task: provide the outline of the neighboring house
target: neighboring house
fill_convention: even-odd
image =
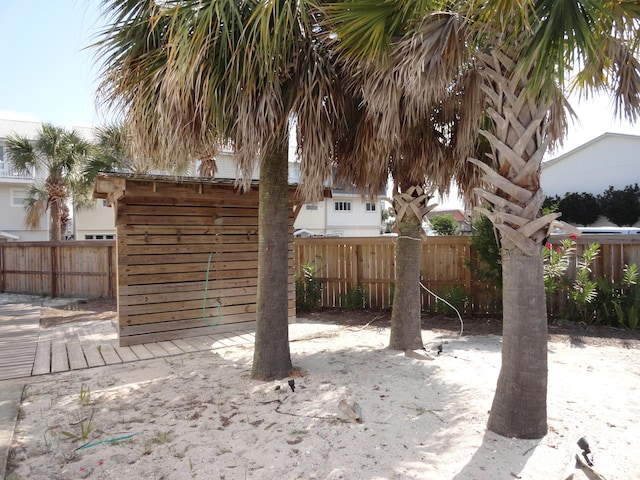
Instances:
[[[294,224],[294,235],[301,236],[355,237],[378,236],[382,233],[382,195],[378,195],[373,198],[363,198],[359,192],[351,188],[341,188],[334,186],[331,190],[331,196],[315,203],[307,203],[302,206]]]
[[[73,221],[72,234],[74,239],[79,240],[104,240],[115,239],[116,230],[115,225],[114,211],[103,199],[97,199],[93,208],[73,209]]]
[[[36,181],[35,173],[24,176],[15,173],[9,161],[6,146],[6,137],[15,134],[34,138],[41,124],[37,122],[17,121],[0,119],[0,213],[0,242],[13,241],[34,241],[49,240],[49,218],[47,214],[42,214],[39,230],[27,230],[25,226],[25,211],[24,202],[27,197],[29,187]]]
[[[371,199],[363,198],[354,188],[345,188],[338,185],[329,186],[332,196],[313,203],[308,203],[301,206],[294,224],[294,235],[302,237],[317,236],[377,236],[381,235],[383,192]],[[233,153],[231,149],[223,149],[216,157],[217,170],[216,178],[236,178],[236,170],[233,160]],[[289,184],[294,185],[299,184],[299,165],[295,162],[289,162]],[[257,169],[251,178],[258,179],[259,173]]]
[[[543,162],[541,173],[541,185],[545,195],[562,197],[567,193],[589,193],[595,196],[602,194],[612,185],[615,189],[622,189],[629,185],[640,184],[640,136],[615,133],[606,133],[556,158]],[[613,226],[611,222],[603,216],[593,226]]]

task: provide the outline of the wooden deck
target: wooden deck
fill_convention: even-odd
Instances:
[[[202,336],[122,347],[118,345],[117,334],[115,324],[110,321],[93,321],[76,324],[72,323],[45,329],[39,328],[40,314],[40,307],[32,304],[0,305],[0,380],[48,374],[115,364],[120,364],[199,351],[212,350],[240,345],[253,345],[255,336],[253,331],[243,331],[214,335]]]

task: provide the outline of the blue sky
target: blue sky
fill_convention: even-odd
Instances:
[[[83,49],[92,43],[94,37],[100,26],[98,22],[101,0],[0,0],[0,16],[3,20],[0,34],[0,117],[27,120],[43,121],[66,127],[103,124],[104,116],[96,110],[95,99],[98,70],[94,65],[93,52]]]
[[[96,109],[95,92],[98,82],[98,69],[95,65],[92,51],[83,49],[92,43],[95,35],[103,24],[99,14],[101,0],[0,0],[0,18],[4,19],[0,34],[0,118],[8,118],[48,122],[65,127],[103,124],[108,117],[107,113]],[[547,155],[551,157],[576,147],[605,132],[635,133],[640,135],[640,127],[632,127],[628,123],[615,121],[607,98],[600,98],[593,102],[572,102],[580,117],[581,125],[573,127],[561,151]]]

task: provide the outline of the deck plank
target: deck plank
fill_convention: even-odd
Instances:
[[[184,353],[180,348],[171,341],[161,341],[163,342],[158,342],[158,346],[159,345],[170,355],[176,355]]]
[[[54,373],[69,371],[69,363],[67,354],[66,343],[64,342],[57,341],[52,343],[51,352],[51,372]]]
[[[103,358],[106,365],[119,364],[123,362],[122,358],[118,354],[115,349],[113,345],[109,343],[105,344],[102,344],[100,350]]]
[[[126,363],[136,361],[139,359],[131,348],[132,347],[125,346],[123,347],[115,344],[111,346],[113,346],[114,350],[122,360],[122,361]]]
[[[104,366],[105,362],[101,354],[101,349],[96,345],[92,343],[88,345],[83,345],[83,349],[86,360],[89,367],[93,367]]]
[[[67,343],[67,349],[70,367],[72,370],[79,369],[83,369],[88,367],[88,365],[81,345],[77,340],[72,340]]]
[[[159,358],[164,357],[168,355],[168,352],[161,347],[158,343],[148,343],[143,345],[153,354],[155,358]]]
[[[183,339],[175,339],[170,341],[174,344],[184,352],[189,353],[197,351],[197,349]]]
[[[132,345],[131,348],[134,353],[135,353],[139,360],[151,359],[155,358],[153,354],[146,348],[144,344],[139,344],[141,345]]]
[[[32,375],[38,375],[47,374],[51,372],[51,340],[44,340],[39,342],[37,348],[34,362],[33,366],[33,370]]]

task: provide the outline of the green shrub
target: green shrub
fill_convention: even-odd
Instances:
[[[585,250],[581,259],[579,259],[576,271],[576,277],[569,292],[568,310],[572,317],[578,317],[581,321],[586,322],[596,321],[595,314],[594,301],[598,295],[597,286],[597,282],[591,279],[591,266],[598,254],[600,245],[595,243],[588,246]]]
[[[472,223],[473,231],[471,238],[471,244],[475,251],[477,256],[477,263],[473,264],[467,259],[465,259],[465,266],[470,269],[476,278],[480,280],[484,280],[493,284],[500,288],[502,287],[502,274],[501,255],[494,228],[490,220],[486,216],[482,215]]]
[[[340,295],[342,307],[351,310],[359,310],[365,308],[366,293],[364,287],[358,285],[355,287],[350,287],[345,294]]]
[[[591,194],[583,192],[584,193],[568,193],[565,197],[561,199],[558,205],[558,209],[562,214],[562,220],[572,224],[589,225],[596,222],[601,213],[600,205],[597,197]]]
[[[309,311],[315,309],[321,304],[322,296],[322,283],[316,276],[317,270],[315,265],[308,263],[302,264],[302,276],[296,275],[295,283],[296,287],[296,309],[299,311]]]
[[[443,289],[437,294],[441,299],[437,298],[433,308],[433,313],[444,315],[455,315],[457,310],[461,315],[467,312],[469,305],[469,294],[463,286],[459,285],[454,285]]]
[[[615,190],[610,186],[599,198],[602,214],[615,224],[619,226],[629,226],[635,224],[640,218],[640,187],[636,184],[633,186],[629,185],[622,190]]]
[[[640,320],[640,287],[637,283],[639,271],[636,264],[625,266],[622,279],[619,284],[615,282],[609,277],[597,278],[598,290],[598,296],[595,307],[596,315],[596,322],[603,324],[620,327],[634,329],[638,327]]]

